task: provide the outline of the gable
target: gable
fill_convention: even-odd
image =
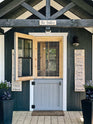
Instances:
[[[17,8],[16,8],[10,12],[6,14],[6,15],[1,18],[1,19],[5,18],[9,18],[9,19],[13,18],[20,19],[20,18],[25,19],[29,17],[30,15],[31,17],[31,13],[29,12],[25,9],[24,8],[24,12],[22,6],[21,9],[20,7],[21,6],[18,6]],[[46,5],[46,1],[44,0],[42,0],[40,3],[38,0],[38,4],[36,4],[37,0],[35,1],[31,0],[31,6],[32,6],[37,10],[39,10],[45,6]],[[56,0],[57,2],[56,2],[53,0],[51,0],[51,6],[53,7],[58,11],[63,8],[63,4],[64,3],[62,3],[64,0],[62,0],[62,2],[60,2],[60,0]],[[67,11],[67,12],[63,14],[66,16],[68,17],[66,18],[75,19],[80,19],[80,15],[76,14],[77,15],[73,14],[73,13],[71,9],[69,10],[71,11]],[[90,14],[86,14],[89,16],[86,16],[86,18],[93,18],[92,14],[90,17]],[[92,28],[88,28],[89,31],[92,31]],[[65,4],[64,6],[66,6],[66,2],[68,1],[65,1]],[[82,14],[82,11],[81,14],[84,15],[84,18],[85,16],[86,15]],[[29,3],[29,1],[25,1],[28,3]],[[20,11],[19,11],[18,7],[19,7],[20,9]],[[59,4],[58,1],[59,2],[61,3]],[[36,6],[33,6],[34,4]],[[74,7],[77,8],[77,6]],[[74,8],[73,6],[72,10]],[[81,8],[79,7],[78,7],[79,9]],[[13,13],[16,12],[16,14]],[[6,1],[8,0],[4,0]],[[33,5],[32,4],[33,2]],[[77,12],[77,9],[76,10]],[[83,16],[82,17],[83,19]]]

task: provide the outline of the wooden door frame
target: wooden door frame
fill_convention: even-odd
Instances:
[[[62,78],[63,80],[63,48],[62,50],[63,46],[63,37],[57,36],[41,36],[43,37],[39,36],[41,37],[37,36],[39,37],[36,36],[35,41],[36,42],[35,47],[35,52],[34,50],[35,56],[37,58],[33,58],[36,60],[34,60],[35,62],[35,78],[39,78],[44,79],[48,78],[49,80],[49,78],[53,79],[54,78]],[[37,54],[38,50],[37,46],[38,42],[59,42],[59,76],[38,76],[37,73],[37,62],[38,58]]]

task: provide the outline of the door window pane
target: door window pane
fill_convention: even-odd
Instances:
[[[59,42],[38,42],[38,76],[59,76]]]
[[[32,40],[24,39],[19,38],[18,41],[18,75],[19,77],[26,76],[32,76],[32,60],[33,62],[32,57]]]

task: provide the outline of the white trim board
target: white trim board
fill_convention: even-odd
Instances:
[[[63,38],[63,73],[64,71],[63,76],[63,110],[66,111],[67,109],[67,37],[68,33],[59,33],[57,32],[53,33],[49,32],[41,33],[35,33],[37,32],[33,33],[30,32],[29,35],[38,36],[62,36]],[[33,97],[33,92],[32,94],[33,90],[34,90],[32,85],[31,84],[31,80],[30,83],[30,111],[32,111],[31,105],[35,102],[32,101],[34,100]]]
[[[32,8],[36,9],[38,11],[46,5],[46,0],[43,0]],[[55,9],[59,11],[60,10],[64,7],[53,0],[51,0],[51,6],[55,8]],[[80,18],[71,12],[70,11],[66,11],[68,12],[64,13],[64,15],[71,19],[82,19]],[[15,19],[25,19],[32,15],[33,14],[28,11],[27,11]],[[85,28],[86,30],[92,33],[93,33],[93,27],[89,28]],[[12,28],[1,28],[5,30],[3,31],[6,32],[10,30]]]
[[[5,77],[4,62],[5,60],[4,59],[4,49],[5,51],[4,46],[4,35],[0,35],[0,82],[1,80],[4,81]]]
[[[93,33],[92,35],[92,81],[93,79]]]

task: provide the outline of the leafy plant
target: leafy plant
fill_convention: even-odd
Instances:
[[[11,85],[11,83],[6,81],[3,82],[2,80],[0,84],[0,90],[1,88],[3,93],[1,95],[0,99],[4,100],[8,100],[11,99],[11,93],[9,89],[10,89]]]
[[[84,85],[86,93],[86,99],[92,99],[93,101],[93,81],[92,80],[88,80],[90,81],[87,81],[85,85]]]
[[[93,81],[92,80],[88,80],[90,81],[87,81],[85,85],[84,84],[85,89],[93,89]]]

